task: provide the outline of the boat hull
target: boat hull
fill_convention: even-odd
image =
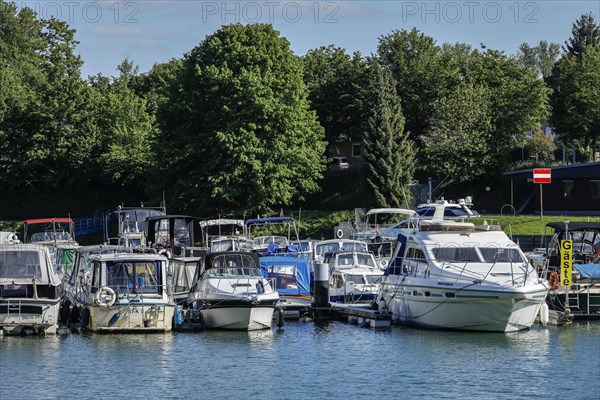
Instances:
[[[0,301],[0,331],[9,335],[32,334],[56,334],[58,326],[58,318],[60,306],[60,299],[52,300],[20,299],[18,300],[6,300]]]
[[[270,305],[266,305],[262,306],[258,305],[240,305],[238,306],[232,305],[225,307],[217,307],[202,309],[201,311],[202,321],[205,327],[211,329],[248,330],[270,329],[272,324],[275,307]]]
[[[450,329],[501,332],[514,332],[530,328],[533,324],[545,299],[548,290],[541,284],[537,289],[531,289],[527,291],[473,290],[463,290],[449,291],[445,288],[409,286],[401,287],[398,293],[403,293],[399,296],[388,296],[386,300],[387,308],[392,311],[394,319],[405,324],[436,329]]]
[[[156,304],[148,304],[140,305],[114,305],[110,307],[92,306],[86,307],[89,317],[88,322],[82,317],[82,324],[85,329],[94,332],[168,332],[172,330],[172,324],[174,312],[174,305]]]

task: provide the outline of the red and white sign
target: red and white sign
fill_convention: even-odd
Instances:
[[[533,182],[542,184],[545,183],[551,183],[551,169],[546,169],[536,168],[538,169],[533,169]]]

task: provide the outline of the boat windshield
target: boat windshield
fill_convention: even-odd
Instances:
[[[444,262],[482,262],[475,248],[473,247],[439,247],[433,249],[433,253],[437,261]]]
[[[367,245],[368,244],[364,243],[346,242],[342,242],[342,249],[348,251],[367,251]]]
[[[288,244],[287,238],[283,236],[260,236],[262,237],[257,237],[253,239],[254,244],[260,246],[275,243],[275,244],[284,246]]]
[[[30,242],[36,242],[57,241],[67,241],[71,240],[71,235],[67,232],[63,232],[47,231],[45,232],[39,232],[32,234]]]
[[[373,257],[369,254],[357,254],[357,263],[360,265],[365,265],[371,267],[376,267]]]
[[[495,263],[496,262],[511,262],[520,263],[525,262],[520,252],[516,249],[492,248],[478,248],[484,258],[485,262]]]
[[[0,278],[26,279],[41,278],[41,269],[38,252],[32,251],[5,251],[0,254]]]
[[[365,280],[363,275],[348,275],[350,274],[346,275],[345,274],[345,278],[346,282],[352,282],[356,284],[365,284]]]
[[[106,277],[107,285],[119,293],[159,293],[161,279],[161,261],[110,261],[106,263]]]
[[[231,251],[235,250],[234,243],[233,239],[223,239],[225,240],[212,241],[210,251],[212,252],[216,252]]]

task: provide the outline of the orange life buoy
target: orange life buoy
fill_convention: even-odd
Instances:
[[[550,288],[553,290],[557,290],[559,287],[559,277],[557,273],[558,272],[552,272],[550,275],[549,282]]]

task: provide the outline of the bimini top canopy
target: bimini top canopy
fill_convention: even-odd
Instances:
[[[274,279],[277,292],[281,295],[295,295],[310,296],[310,275],[311,265],[307,260],[294,254],[278,254],[274,255],[264,256],[259,258],[262,271],[264,277]]]
[[[25,220],[24,223],[28,225],[40,224],[55,223],[67,223],[72,224],[75,222],[70,218],[42,218],[40,219],[33,219]]]
[[[568,231],[577,230],[600,230],[600,222],[569,222],[568,227]],[[565,227],[566,224],[563,222],[552,222],[547,224],[547,226],[552,228],[558,232],[563,232],[566,230]]]
[[[406,214],[411,216],[415,214],[415,211],[410,209],[392,208],[377,208],[375,209],[371,209],[364,215],[366,216],[374,214]]]
[[[209,220],[204,220],[199,222],[200,226],[203,228],[213,226],[234,225],[236,225],[242,227],[244,226],[244,220],[236,219],[213,219]]]
[[[293,218],[289,217],[266,217],[264,218],[248,219],[245,221],[246,225],[259,224],[279,223],[286,222],[293,222],[294,220]]]

